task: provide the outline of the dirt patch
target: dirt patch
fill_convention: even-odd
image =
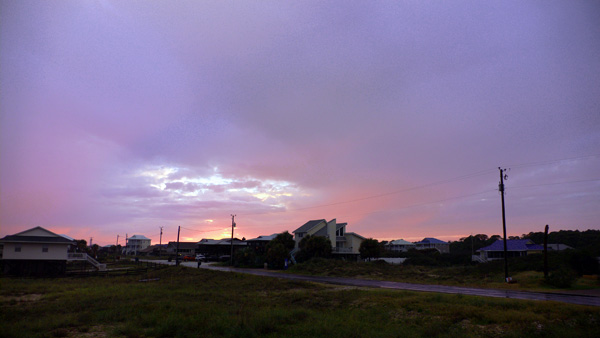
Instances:
[[[81,329],[70,329],[65,331],[64,337],[76,338],[102,338],[113,337],[113,335],[109,333],[113,328],[108,326],[98,325],[99,326],[94,326],[87,328],[83,333]]]
[[[42,298],[42,294],[23,294],[25,295],[4,296],[0,296],[0,302],[20,302],[18,303],[27,302],[33,302],[38,301]]]

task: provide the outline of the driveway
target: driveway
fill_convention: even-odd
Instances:
[[[202,263],[201,268],[227,272],[233,272],[278,278],[322,283],[363,287],[392,289],[453,294],[461,294],[466,295],[516,299],[546,301],[554,301],[581,305],[600,306],[600,297],[589,295],[578,295],[562,293],[519,291],[496,289],[490,289],[450,286],[417,284],[397,282],[372,280],[338,277],[315,276],[291,274],[269,270],[255,269],[245,269],[215,266],[209,263]],[[193,268],[197,268],[197,262],[181,262],[180,265]],[[152,261],[154,262],[174,265],[174,262],[160,261]]]

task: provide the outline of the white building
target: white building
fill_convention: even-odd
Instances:
[[[135,235],[133,236],[128,238],[126,246],[124,250],[125,250],[125,255],[137,255],[137,252],[146,248],[150,246],[151,244],[151,239],[148,238],[142,235]]]
[[[397,239],[399,240],[393,240],[386,244],[386,246],[387,250],[397,252],[407,252],[408,250],[416,248],[416,246],[414,243],[406,241],[402,239]]]
[[[76,245],[74,241],[63,236],[54,233],[41,227],[36,227],[13,235],[6,236],[0,240],[4,247],[1,261],[3,274],[30,275],[59,275],[65,273],[69,246]]]

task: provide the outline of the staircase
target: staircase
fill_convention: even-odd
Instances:
[[[97,261],[92,257],[86,254],[86,258],[88,262],[94,266],[94,267],[100,271],[106,271],[106,264],[99,263],[98,261]]]
[[[289,254],[290,254],[291,260],[294,264],[297,264],[295,257],[295,255],[299,250],[298,248],[294,248]]]
[[[85,260],[94,266],[97,270],[102,271],[106,271],[106,264],[102,264],[97,261],[92,257],[88,255],[85,253],[68,253],[68,258],[66,259],[70,261],[79,260]]]

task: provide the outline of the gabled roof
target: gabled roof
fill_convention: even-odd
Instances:
[[[543,247],[534,243],[528,239],[521,239],[517,240],[507,240],[507,251],[518,251],[543,250]],[[486,247],[477,250],[477,252],[482,251],[504,251],[504,240],[497,240],[497,241]]]
[[[203,239],[200,241],[196,243],[199,245],[231,245],[231,240],[230,238],[227,238],[218,240],[210,239]],[[236,238],[233,239],[233,244],[236,245],[246,245],[246,241],[242,241]]]
[[[411,242],[406,241],[402,239],[397,239],[399,240],[394,240],[389,242],[387,245],[410,245],[414,246],[415,244]]]
[[[271,235],[265,236],[259,236],[256,238],[247,240],[248,242],[255,241],[270,241],[275,238],[278,234],[276,233]]]
[[[417,244],[448,244],[448,243],[435,238],[424,238],[422,241],[414,243]]]
[[[128,240],[150,240],[150,239],[142,235],[136,235],[129,237]]]
[[[324,219],[321,219],[317,220],[311,220],[306,223],[297,229],[292,232],[294,233],[303,233],[307,232],[322,222],[326,222],[326,220]]]
[[[210,239],[202,239],[196,244],[212,245],[219,244],[220,240]]]
[[[556,251],[569,249],[573,249],[572,247],[564,244],[547,244],[549,250],[554,250]]]
[[[344,227],[348,224],[346,223],[337,223],[336,226],[336,231],[343,227]]]
[[[345,235],[350,235],[355,236],[364,240],[366,239],[362,236],[356,233],[352,232],[346,232]]]
[[[194,249],[196,248],[198,243],[196,242],[179,242],[179,249]],[[175,241],[167,243],[169,244],[167,245],[170,246],[174,248],[177,248],[177,242]]]
[[[28,242],[43,243],[56,243],[73,244],[74,241],[60,235],[54,233],[48,230],[38,226],[18,233],[13,235],[8,235],[1,239],[0,238],[0,242],[9,242],[24,243]]]

